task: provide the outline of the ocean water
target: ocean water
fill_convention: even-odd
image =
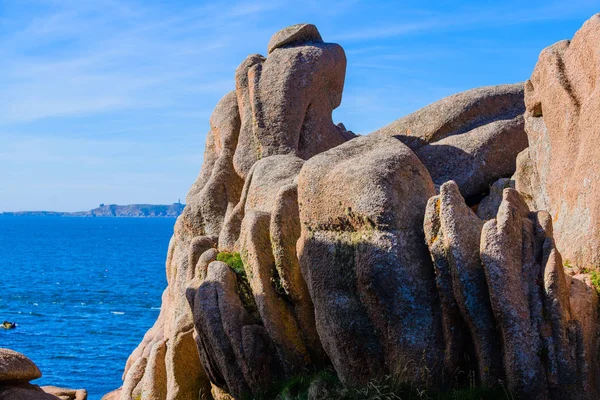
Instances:
[[[0,330],[0,347],[7,347],[25,354],[37,364],[43,375],[35,384],[87,389],[91,400],[100,399],[102,395],[120,386],[123,369],[127,358],[154,322],[160,310],[162,292],[166,286],[164,262],[175,219],[28,217],[0,216],[0,321],[9,320],[19,324],[15,330]]]

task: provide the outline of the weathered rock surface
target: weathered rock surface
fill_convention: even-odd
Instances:
[[[299,224],[287,226],[280,213],[294,204],[294,180],[305,159],[355,137],[340,124],[333,124],[331,113],[340,103],[345,74],[346,61],[343,49],[339,45],[325,43],[314,25],[303,24],[287,28],[275,34],[268,46],[268,58],[253,54],[240,65],[236,72],[236,90],[226,95],[217,105],[211,118],[202,170],[187,196],[187,205],[177,222],[167,257],[168,286],[163,296],[163,305],[157,322],[128,360],[124,376],[123,397],[143,393],[141,381],[148,367],[151,349],[158,343],[166,343],[166,398],[183,398],[196,395],[200,391],[210,394],[211,386],[205,368],[211,367],[183,351],[169,351],[177,347],[176,338],[194,328],[194,321],[184,292],[192,282],[197,289],[208,274],[209,267],[216,259],[220,251],[241,251],[250,270],[260,266],[245,256],[250,253],[240,247],[240,239],[251,248],[255,240],[267,242],[242,229],[253,225],[245,221],[246,215],[260,212],[276,216],[267,226],[272,233],[276,250],[271,256],[273,264],[259,268],[263,279],[249,279],[260,314],[270,315],[265,325],[266,344],[274,340],[278,360],[287,373],[324,357],[317,337],[311,302],[297,263],[288,265],[289,258],[296,258],[294,242],[299,234]],[[244,385],[231,381],[237,389],[255,390],[266,380],[249,378]],[[187,380],[178,377],[176,365],[189,365]],[[256,249],[256,254],[269,255],[268,249]],[[282,293],[273,292],[272,288],[281,284]],[[286,328],[286,335],[280,337],[282,323]],[[143,368],[137,361],[144,358],[147,364]],[[139,370],[129,374],[135,364]],[[228,386],[222,379],[217,384]]]
[[[496,217],[499,208],[502,201],[504,188],[514,188],[515,184],[513,180],[509,178],[501,178],[493,184],[490,188],[489,194],[484,198],[481,201],[478,205],[476,212],[477,216],[483,220],[488,220]]]
[[[305,159],[344,142],[354,136],[332,123],[331,112],[340,105],[345,76],[346,60],[344,50],[337,44],[324,43],[315,27],[307,24],[291,26],[275,34],[269,44],[269,54],[267,58],[257,55],[250,55],[236,70],[236,88],[241,120],[238,146],[234,158],[235,171],[244,179],[255,162],[262,158],[279,154],[292,154]]]
[[[441,186],[439,195],[431,198],[428,203],[424,225],[425,234],[436,271],[436,284],[440,295],[444,327],[446,373],[451,380],[457,370],[468,371],[471,366],[461,359],[468,350],[470,337],[473,344],[473,357],[481,384],[490,387],[496,386],[503,378],[501,353],[487,287],[486,279],[479,252],[481,233],[484,224],[466,204],[455,182],[451,181]],[[468,334],[464,332],[466,326]]]
[[[279,366],[275,351],[267,333],[257,317],[247,310],[248,304],[244,304],[239,296],[238,279],[232,269],[223,262],[215,261],[209,265],[207,277],[197,289],[192,288],[188,289],[188,300],[194,315],[194,322],[198,335],[197,341],[204,366],[209,377],[214,384],[225,389],[237,398],[249,393],[257,392],[276,379]]]
[[[532,213],[517,191],[505,188],[503,200],[496,219],[486,222],[483,229],[481,243],[481,257],[486,274],[492,307],[502,338],[506,379],[509,388],[515,393],[534,399],[555,399],[582,398],[587,390],[587,377],[582,345],[583,341],[580,324],[571,317],[569,295],[560,255],[556,249],[552,237],[552,223],[547,212]]]
[[[57,397],[61,400],[87,400],[87,391],[84,389],[73,389],[61,388],[54,386],[42,386],[41,389],[45,392],[52,395]]]
[[[557,245],[564,258],[579,266],[600,268],[600,203],[598,195],[600,191],[600,131],[598,121],[600,117],[600,92],[598,88],[600,73],[600,13],[587,21],[572,39],[559,42],[543,50],[531,77],[525,86],[525,100],[526,104],[525,127],[529,142],[529,148],[522,161],[523,170],[516,176],[516,188],[526,193],[528,202],[537,209],[547,210],[553,218]]]
[[[0,382],[8,381],[27,382],[40,378],[42,375],[38,367],[28,358],[22,354],[12,350],[4,348],[0,348]]]
[[[510,177],[515,170],[515,159],[519,152],[527,147],[527,138],[524,132],[522,115],[524,111],[523,84],[485,87],[471,90],[445,98],[396,121],[373,133],[377,135],[392,136],[399,139],[413,150],[429,171],[435,184],[440,185],[453,179],[458,185],[464,197],[469,197],[486,192],[489,186],[499,178]]]
[[[435,192],[431,178],[422,164],[410,149],[394,138],[370,136],[358,138],[312,158],[302,168],[298,181],[298,199],[300,207],[301,236],[298,245],[298,256],[314,305],[319,337],[342,382],[349,385],[359,385],[385,375],[400,375],[402,369],[410,370],[402,378],[409,382],[422,382],[426,368],[436,377],[442,355],[439,311],[435,306],[437,299],[433,282],[433,272],[424,242],[422,222],[426,202]]]
[[[112,397],[163,399],[237,399],[261,395],[275,383],[311,369],[331,364],[345,386],[361,386],[385,376],[415,386],[442,388],[466,375],[485,387],[504,383],[514,395],[536,400],[589,399],[598,398],[598,297],[589,275],[564,272],[560,250],[571,243],[562,239],[576,209],[588,223],[574,237],[594,243],[596,210],[593,195],[598,173],[593,131],[597,51],[598,15],[585,25],[570,45],[562,44],[546,52],[527,86],[527,135],[523,127],[523,84],[474,89],[439,101],[365,137],[357,137],[331,120],[331,112],[340,104],[346,63],[341,46],[325,43],[314,25],[294,25],[275,34],[268,45],[268,57],[250,55],[236,70],[236,89],[220,101],[212,114],[203,167],[186,200],[188,204],[176,224],[166,260],[167,284],[158,320],[128,360],[122,389]],[[554,160],[554,144],[576,150],[575,168],[588,168],[589,175],[568,175],[564,158]],[[556,215],[552,203],[568,188],[584,191],[562,202]],[[310,397],[326,396],[327,387],[313,384]],[[575,260],[600,254],[594,245]],[[567,110],[567,123],[559,119],[560,109]],[[576,93],[575,100],[553,92]],[[550,172],[563,178],[551,181]],[[551,182],[562,189],[543,187]],[[565,144],[567,133],[575,142]]]
[[[21,382],[9,385],[0,385],[0,399],[3,400],[60,400],[60,398],[49,393],[44,392],[39,386]]]
[[[531,212],[516,190],[509,188],[503,190],[503,198],[496,217],[484,223],[467,207],[454,181],[442,185],[440,194],[429,201],[425,221],[425,232],[436,269],[436,280],[444,316],[447,369],[456,368],[456,361],[461,359],[451,353],[469,346],[460,340],[471,337],[479,379],[485,386],[493,386],[504,380],[513,394],[529,399],[578,399],[595,398],[597,391],[593,377],[597,375],[597,318],[597,295],[586,287],[583,279],[575,281],[565,275],[561,257],[554,245],[551,220],[545,211]],[[461,334],[464,324],[468,327],[470,335]]]
[[[22,354],[6,348],[0,348],[0,400],[87,400],[87,393],[85,389],[76,390],[59,388],[52,386],[41,387],[29,383],[30,380],[34,380],[40,378],[42,374],[38,367],[28,358]]]

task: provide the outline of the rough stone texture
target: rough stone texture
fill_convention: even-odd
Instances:
[[[278,48],[292,45],[295,43],[299,43],[304,44],[310,42],[322,43],[322,38],[316,27],[311,24],[297,24],[285,28],[277,32],[270,40],[268,46],[268,54],[272,53],[272,51]]]
[[[298,257],[314,304],[318,334],[340,378],[347,385],[359,385],[375,378],[390,374],[409,382],[422,382],[425,368],[435,377],[443,354],[440,330],[440,314],[434,306],[437,299],[433,282],[433,271],[424,241],[422,223],[427,199],[435,194],[433,183],[425,168],[410,149],[394,138],[370,136],[360,137],[312,158],[303,166],[298,181],[298,197],[300,208],[301,234],[298,244]]]
[[[45,392],[38,386],[27,383],[18,383],[7,386],[0,385],[0,400],[60,400],[60,398]]]
[[[121,394],[122,388],[119,388],[104,395],[101,399],[102,400],[120,400],[121,398]]]
[[[136,359],[136,360],[127,371],[124,379],[124,383],[122,388],[120,391],[120,400],[126,400],[135,398],[139,394],[141,394],[141,387],[138,391],[136,389],[142,380],[147,363],[148,360],[147,357],[140,357]]]
[[[515,184],[513,180],[509,178],[502,178],[495,182],[490,188],[490,192],[479,204],[476,211],[477,216],[483,220],[488,220],[496,217],[500,205],[502,201],[503,193],[504,189],[509,188],[509,187],[514,189]]]
[[[28,382],[28,381],[40,378],[42,374],[37,366],[28,358],[22,354],[12,350],[4,348],[0,348],[0,383],[6,381]]]
[[[163,295],[161,312],[156,322],[130,357],[125,368],[123,390],[125,396],[141,393],[140,374],[127,374],[139,358],[148,358],[155,344],[164,342],[168,349],[175,348],[174,339],[193,328],[193,317],[184,293],[190,284],[198,287],[207,274],[208,267],[216,258],[219,251],[239,251],[237,244],[245,214],[253,211],[274,212],[280,186],[291,185],[305,159],[355,137],[342,124],[334,125],[331,116],[332,110],[339,106],[344,82],[346,62],[344,53],[340,46],[323,42],[316,28],[305,24],[287,28],[275,34],[268,47],[268,59],[256,54],[247,58],[236,71],[236,90],[225,95],[217,105],[210,120],[210,130],[207,136],[203,167],[186,198],[186,207],[177,221],[167,256],[166,269],[168,286]],[[289,274],[282,282],[292,301],[288,308],[297,326],[311,361],[322,355],[311,312],[312,306],[306,289],[299,278],[299,266],[283,264],[278,257],[274,270]],[[273,255],[288,260],[295,255],[289,243],[300,233],[281,229],[281,224],[273,229],[280,247]],[[198,382],[206,396],[210,396],[209,374],[201,367],[189,369],[188,380]],[[167,397],[186,398],[197,394],[195,385],[167,385]],[[176,351],[178,359],[169,360],[167,351],[166,382],[176,382],[175,366],[189,362],[188,355]],[[252,390],[260,380],[248,378]],[[284,365],[292,364],[294,369],[297,363],[284,361]],[[259,160],[256,177],[253,167]],[[184,386],[189,393],[180,393]]]
[[[238,278],[231,268],[223,262],[215,261],[209,265],[207,277],[198,288],[188,288],[187,298],[193,311],[194,323],[198,333],[197,342],[203,364],[212,383],[232,394],[237,398],[263,389],[279,377],[280,367],[272,344],[264,327],[260,325],[260,321],[247,310],[248,304],[244,304],[239,294]]]
[[[45,392],[57,397],[62,400],[87,400],[87,391],[84,389],[75,389],[61,388],[54,386],[42,386],[41,389]]]
[[[375,378],[391,376],[402,382],[436,388],[454,378],[458,370],[475,373],[478,383],[493,386],[501,379],[515,394],[531,399],[587,399],[598,398],[598,298],[587,276],[565,277],[561,256],[553,241],[552,218],[563,233],[576,208],[586,222],[598,220],[592,192],[597,191],[598,163],[593,106],[599,97],[593,89],[598,71],[597,16],[580,31],[571,45],[563,43],[544,53],[527,88],[527,125],[530,149],[523,128],[523,84],[476,89],[443,99],[366,137],[356,137],[341,124],[333,125],[330,113],[340,104],[346,63],[341,47],[323,42],[315,27],[304,23],[276,32],[268,46],[269,56],[251,55],[236,70],[236,90],[222,98],[211,118],[203,167],[186,200],[187,205],[175,226],[166,261],[167,284],[159,317],[127,362],[120,398],[187,399],[227,399],[253,397],[279,380],[330,361],[345,386],[359,386]],[[573,183],[568,180],[569,159],[544,158],[555,144],[575,153]],[[573,188],[564,222],[552,208],[558,192]],[[220,252],[240,253],[243,266],[215,261]],[[565,175],[551,183],[562,187],[548,190],[550,172]],[[573,235],[583,243],[588,239],[583,229]],[[314,385],[311,396],[318,398],[322,389]],[[567,110],[565,121],[559,120],[560,109]],[[478,206],[472,205],[492,186]],[[559,90],[576,95],[571,101]],[[588,234],[599,236],[592,225]],[[588,167],[590,176],[578,174]],[[574,141],[565,144],[567,133]]]
[[[519,173],[524,179],[517,179],[517,190],[537,185],[530,193],[529,203],[550,213],[554,222],[555,236],[558,248],[566,260],[580,266],[600,268],[600,202],[598,196],[600,192],[600,133],[598,122],[600,118],[600,92],[597,87],[600,76],[600,13],[587,21],[570,41],[561,41],[545,49],[541,54],[531,77],[525,86],[525,100],[526,104],[525,127],[529,142],[529,160],[523,160],[523,165],[531,170]]]
[[[252,211],[271,213],[273,209],[277,193],[281,186],[293,183],[304,162],[303,160],[292,155],[278,155],[265,158],[256,163],[251,169],[246,180],[240,200],[231,213],[227,217],[219,238],[219,250],[224,251],[239,251],[241,247],[236,243],[240,236],[242,222],[246,213]]]
[[[504,190],[503,199],[496,218],[485,223],[482,231],[480,251],[488,286],[492,309],[502,338],[504,367],[508,387],[514,394],[530,399],[569,399],[592,398],[588,385],[581,327],[580,323],[572,318],[569,300],[569,293],[560,255],[556,249],[552,237],[552,221],[546,212],[530,212],[528,207],[516,190],[508,188]]]
[[[218,249],[214,248],[215,249],[209,249],[204,252],[199,258],[195,268],[196,270],[194,277],[201,280],[205,278],[207,272],[208,266],[212,261],[216,261],[216,259],[219,253]]]
[[[346,62],[345,53],[339,45],[321,42],[317,29],[308,25],[287,28],[275,34],[269,46],[270,52],[266,59],[259,55],[251,55],[236,69],[236,88],[241,120],[238,146],[234,158],[235,171],[245,180],[252,165],[260,159],[277,154],[291,154],[305,159],[344,142],[354,136],[332,122],[331,111],[340,105],[345,76]]]
[[[199,358],[194,337],[194,331],[191,329],[187,331],[177,333],[174,338],[167,343],[167,350],[165,358],[166,370],[171,372],[167,376],[167,393],[166,400],[198,400],[197,394],[202,391],[207,392],[209,388],[205,381],[189,379],[189,376],[200,376],[204,373]]]
[[[179,335],[192,329],[192,317],[185,296],[186,285],[196,277],[197,264],[201,266],[200,261],[206,262],[202,255],[216,245],[216,238],[220,231],[227,212],[232,210],[239,200],[243,184],[242,179],[235,173],[232,162],[240,126],[236,93],[231,91],[218,103],[211,118],[211,129],[208,134],[203,169],[188,194],[184,211],[177,220],[173,237],[170,242],[166,265],[168,286],[163,295],[161,311],[156,323],[147,333],[138,347],[129,358],[124,373],[123,396],[129,396],[141,393],[141,387],[136,390],[140,381],[140,374],[136,373],[128,377],[128,372],[134,363],[141,357],[148,359],[155,343],[166,342],[166,346],[173,346],[169,342]],[[177,391],[179,398],[198,396],[197,386],[203,387],[205,391],[210,391],[209,381],[201,366],[189,370],[187,379],[196,383],[188,385],[175,385],[168,388]],[[177,351],[176,356],[182,359],[169,361],[175,364],[189,362],[189,356]],[[160,381],[148,379],[146,391],[162,393],[162,388],[152,389],[150,386]],[[172,375],[174,371],[167,368],[165,381],[174,382],[178,379]],[[200,267],[198,278],[205,272]],[[157,360],[160,365],[165,363],[162,351],[163,361]],[[174,394],[166,393],[166,397],[170,398]],[[191,390],[184,394],[182,390]]]
[[[454,180],[459,186],[463,196],[468,197],[486,192],[489,186],[499,178],[511,176],[515,170],[515,156],[527,147],[527,138],[524,132],[522,115],[524,111],[523,94],[523,84],[485,87],[471,90],[445,98],[396,121],[374,133],[375,135],[392,136],[398,138],[414,151],[429,171],[435,184],[439,186],[449,180]]]
[[[160,341],[153,345],[149,355],[145,371],[141,381],[141,398],[149,400],[165,400],[167,393],[167,371],[165,362],[166,348],[166,341]]]
[[[573,318],[580,322],[581,328],[583,333],[584,341],[586,362],[588,369],[588,379],[594,390],[594,393],[600,393],[600,371],[599,358],[600,354],[598,333],[598,314],[599,300],[597,291],[592,284],[591,279],[589,274],[577,274],[566,279],[570,284],[570,302]]]
[[[199,272],[197,266],[200,258],[204,253],[208,253],[207,256],[208,258],[213,252],[208,250],[213,250],[217,247],[218,236],[199,236],[194,238],[191,242],[189,247],[188,266],[189,266],[187,280],[190,281],[195,278],[197,271],[202,275],[204,271],[200,267]]]
[[[457,368],[469,368],[469,364],[461,363],[460,352],[472,347],[480,384],[493,387],[502,380],[516,397],[531,399],[591,399],[597,397],[598,355],[597,295],[592,288],[589,275],[565,276],[561,257],[554,244],[551,218],[548,213],[541,211],[531,212],[519,193],[510,187],[504,189],[496,217],[484,223],[465,203],[455,182],[450,181],[441,186],[439,194],[428,201],[424,224],[425,236],[436,268],[436,282],[441,302],[444,339],[446,348],[445,367],[447,372]],[[470,335],[463,334],[466,325]],[[501,335],[501,341],[496,336],[496,331]]]
[[[458,363],[467,349],[467,341],[472,340],[479,381],[483,385],[489,387],[496,386],[503,378],[501,353],[489,297],[485,274],[481,261],[479,252],[481,233],[484,223],[465,203],[455,182],[451,181],[441,186],[439,195],[429,199],[424,226],[426,239],[436,268],[436,282],[442,305],[446,348],[446,369],[450,379],[458,368],[468,372],[468,365]],[[469,337],[463,331],[465,324],[469,331]]]

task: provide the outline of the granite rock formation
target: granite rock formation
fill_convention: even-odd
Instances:
[[[301,171],[298,182],[298,201],[300,208],[301,235],[298,244],[298,256],[314,305],[319,337],[342,382],[351,385],[365,384],[374,377],[398,373],[408,367],[412,374],[405,379],[415,383],[425,383],[425,369],[436,375],[442,353],[439,319],[431,265],[423,239],[422,222],[426,202],[435,192],[433,182],[424,166],[410,149],[394,138],[370,136],[355,139],[310,159]]]
[[[471,347],[480,381],[487,386],[493,386],[504,380],[513,394],[529,399],[578,399],[593,398],[596,388],[590,388],[590,379],[597,374],[586,356],[586,350],[597,355],[597,346],[593,344],[585,348],[585,341],[594,342],[597,334],[597,323],[583,330],[581,320],[589,319],[571,310],[570,281],[564,271],[561,257],[554,244],[551,220],[547,212],[530,210],[518,192],[511,188],[504,189],[502,200],[496,218],[486,221],[481,220],[465,203],[456,184],[451,181],[441,186],[440,195],[434,197],[428,202],[425,224],[426,235],[436,270],[436,281],[443,311],[447,369],[468,369],[468,365],[460,365],[461,355]],[[587,294],[579,295],[574,291],[574,302],[580,302]],[[473,345],[469,347],[469,337]]]
[[[187,205],[176,223],[166,262],[168,284],[158,320],[128,360],[122,388],[105,399],[239,399],[260,396],[276,383],[307,371],[331,366],[345,387],[360,387],[385,376],[414,387],[445,389],[462,373],[486,387],[505,385],[517,397],[542,400],[598,398],[598,296],[587,270],[564,270],[560,251],[564,248],[592,261],[600,254],[594,245],[578,253],[564,240],[566,223],[546,207],[567,187],[577,188],[582,177],[555,166],[562,188],[546,188],[548,168],[566,153],[549,151],[545,141],[570,133],[578,150],[577,168],[589,167],[583,194],[570,198],[592,223],[600,201],[591,197],[598,173],[597,160],[583,157],[594,153],[593,107],[597,55],[594,49],[599,17],[592,18],[569,46],[562,44],[548,54],[560,54],[563,69],[552,70],[544,52],[530,83],[474,89],[439,101],[363,138],[332,122],[331,113],[341,102],[346,62],[340,45],[325,43],[314,25],[296,25],[275,33],[268,45],[268,56],[251,55],[236,69],[236,89],[220,99],[211,118],[203,166],[187,197]],[[558,111],[566,99],[553,93],[561,88],[577,96],[567,123],[560,120]],[[576,236],[596,234],[589,223]],[[576,74],[574,65],[586,66]]]
[[[434,182],[438,186],[453,179],[458,185],[463,195],[468,198],[487,192],[490,185],[500,178],[512,175],[516,168],[515,161],[517,155],[527,147],[527,137],[524,131],[523,113],[525,109],[523,97],[523,84],[513,84],[474,89],[445,98],[396,121],[372,134],[379,135],[392,136],[400,140],[413,150],[429,171]]]
[[[288,224],[288,210],[295,207],[295,178],[305,159],[344,142],[355,135],[332,122],[331,113],[340,103],[345,74],[345,56],[341,46],[324,42],[313,25],[298,25],[276,33],[269,45],[269,56],[251,55],[236,70],[236,90],[226,95],[217,105],[211,119],[211,129],[208,133],[203,167],[186,200],[187,206],[177,222],[167,258],[168,286],[163,297],[160,317],[127,362],[121,399],[143,394],[143,388],[163,385],[158,379],[144,378],[146,370],[157,368],[152,362],[164,363],[164,357],[150,357],[153,347],[167,345],[167,356],[176,336],[184,334],[192,335],[193,322],[204,315],[201,308],[210,305],[193,301],[198,296],[208,296],[224,285],[223,290],[232,290],[215,260],[220,251],[241,252],[248,271],[244,287],[252,298],[243,299],[253,307],[248,317],[260,320],[261,329],[245,328],[246,322],[235,322],[235,315],[223,314],[224,321],[197,327],[196,339],[200,350],[196,360],[188,359],[190,367],[179,383],[171,368],[166,369],[166,399],[185,398],[201,392],[210,397],[211,385],[238,393],[235,389],[255,391],[264,386],[269,374],[255,381],[267,364],[287,374],[325,358],[314,325],[312,305],[298,265],[290,265],[286,261],[295,257],[294,244],[300,229]],[[255,344],[273,345],[277,355],[272,363],[253,360],[247,366],[242,353],[236,360],[238,366],[211,364],[217,349],[206,341],[209,336],[213,338],[224,328],[220,324],[244,330],[247,340]],[[176,366],[191,354],[173,350],[171,365]],[[243,380],[234,372],[240,368],[247,372]],[[192,313],[185,294],[189,285],[188,297],[195,306]],[[271,254],[269,232],[276,250]],[[277,287],[273,289],[272,279],[278,280]],[[180,387],[178,395],[173,387]]]
[[[600,134],[598,120],[600,116],[600,95],[598,83],[600,78],[600,13],[587,21],[571,40],[564,40],[544,49],[530,79],[525,86],[525,126],[530,146],[519,158],[519,170],[516,177],[516,188],[523,193],[529,204],[538,209],[547,210],[553,217],[557,247],[568,261],[583,267],[600,269],[600,203],[597,198],[600,191],[600,153],[598,145]]]
[[[15,351],[4,348],[0,348],[0,399],[5,400],[87,400],[87,391],[84,389],[64,389],[51,386],[40,387],[29,382],[36,379],[41,378],[42,374],[38,367],[28,358],[24,355]]]

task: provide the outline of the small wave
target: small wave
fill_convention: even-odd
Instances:
[[[115,311],[111,311],[112,314],[117,315],[121,315],[125,314],[125,312]]]
[[[162,308],[158,307],[152,307],[149,309],[154,310],[159,310]]]

